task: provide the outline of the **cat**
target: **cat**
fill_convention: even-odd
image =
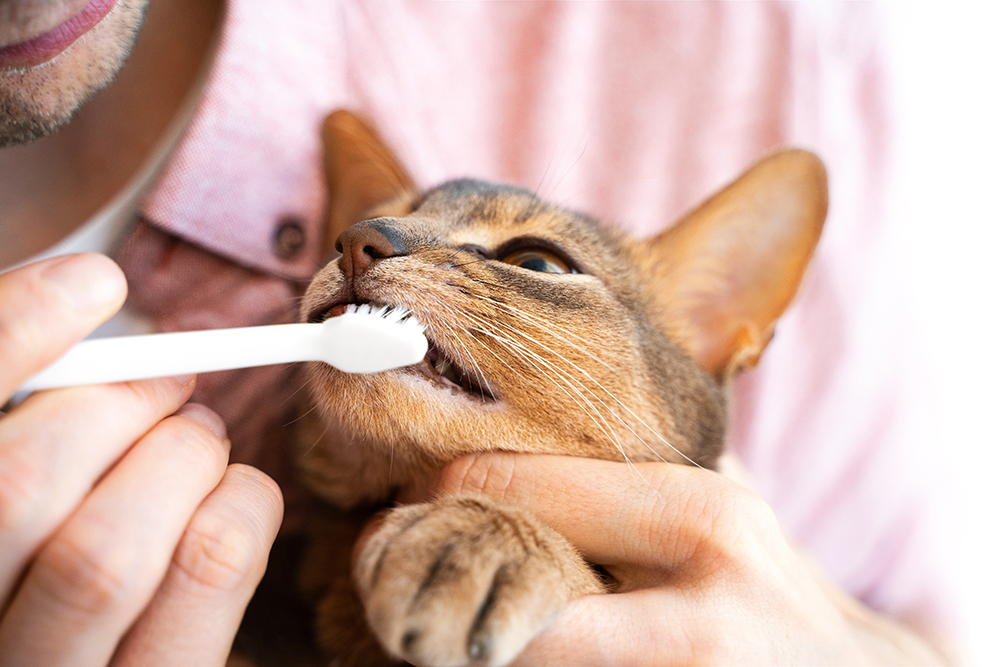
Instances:
[[[638,241],[587,216],[552,205],[519,187],[463,178],[420,192],[371,127],[344,110],[329,116],[323,130],[331,201],[328,244],[342,254],[317,273],[303,299],[303,320],[323,321],[353,302],[404,307],[426,327],[430,351],[419,365],[371,375],[348,375],[319,363],[308,370],[314,409],[304,421],[300,462],[307,485],[332,508],[314,519],[314,540],[301,573],[301,586],[316,601],[319,642],[341,664],[506,664],[575,597],[612,591],[615,583],[582,558],[563,537],[525,511],[472,493],[397,507],[392,504],[400,488],[430,481],[449,462],[469,452],[508,451],[561,454],[630,462],[660,461],[714,468],[723,449],[727,385],[737,372],[754,366],[773,334],[776,321],[794,296],[820,235],[828,206],[824,165],[811,153],[791,149],[769,156],[657,237]],[[381,522],[352,563],[351,549],[363,525],[381,509]]]

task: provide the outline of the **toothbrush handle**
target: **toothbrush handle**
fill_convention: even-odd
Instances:
[[[322,324],[286,324],[254,327],[130,336],[82,341],[50,366],[28,380],[20,389],[27,391],[58,387],[123,381],[320,359],[321,355]]]

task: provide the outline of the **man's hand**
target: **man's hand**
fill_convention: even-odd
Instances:
[[[283,512],[280,492],[274,482],[252,467],[227,465],[229,445],[221,419],[204,405],[184,404],[193,390],[194,378],[169,378],[139,382],[69,388],[36,393],[0,419],[0,665],[223,665],[245,608],[261,576]],[[0,405],[23,383],[120,308],[126,293],[125,279],[113,262],[96,254],[43,261],[0,275]]]
[[[590,562],[602,565],[617,582],[616,594],[589,596],[571,602],[554,624],[537,636],[514,663],[528,665],[567,665],[782,664],[941,664],[945,660],[913,632],[864,608],[829,582],[808,558],[789,545],[768,505],[743,487],[716,474],[695,468],[668,464],[625,464],[575,458],[516,454],[490,454],[463,458],[445,469],[436,491],[445,494],[474,491],[526,508],[568,538]]]

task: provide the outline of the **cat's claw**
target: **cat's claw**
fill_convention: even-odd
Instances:
[[[473,663],[500,667],[513,660],[536,634],[551,622],[571,598],[603,590],[590,569],[565,539],[526,512],[479,496],[463,495],[394,510],[362,550],[354,573],[370,625],[388,653],[407,662],[434,667],[452,667]]]

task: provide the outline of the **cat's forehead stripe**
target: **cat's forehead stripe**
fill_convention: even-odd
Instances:
[[[543,201],[528,190],[510,185],[500,185],[472,179],[463,179],[448,182],[426,193],[418,205],[417,214],[436,219],[447,226],[446,233],[449,243],[457,246],[472,244],[496,247],[516,236],[533,236],[548,238],[571,250],[584,247],[593,251],[595,246],[606,246],[611,239],[605,237],[596,221],[561,209]]]
[[[421,202],[418,210],[448,215],[455,224],[494,223],[510,226],[537,220],[541,214],[554,212],[553,208],[539,199],[531,192],[514,186],[494,184],[468,179],[449,182],[428,192]]]

